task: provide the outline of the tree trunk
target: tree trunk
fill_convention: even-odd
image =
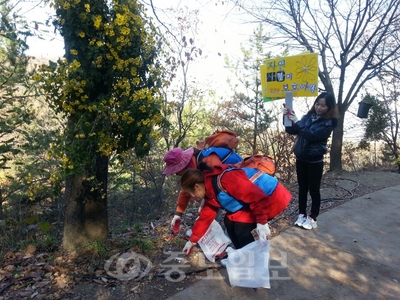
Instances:
[[[254,125],[253,138],[252,153],[253,155],[257,154],[257,144],[258,126],[258,119],[259,109],[258,110],[259,101],[257,95],[256,98],[255,105],[256,103],[255,110]]]
[[[333,132],[332,138],[332,142],[330,154],[330,171],[338,171],[342,170],[342,159],[341,161],[342,155],[343,133],[344,120],[344,116],[341,116],[338,120],[338,124],[336,128]]]
[[[3,212],[3,208],[2,204],[3,202],[2,191],[0,188],[0,220],[3,220],[4,219]]]
[[[95,167],[89,167],[85,178],[95,177],[95,180],[90,182],[82,176],[73,175],[67,178],[65,193],[66,207],[65,220],[63,234],[63,248],[67,250],[78,250],[90,243],[95,241],[106,242],[108,237],[108,222],[107,199],[108,158],[97,153],[96,156],[96,163]],[[98,188],[93,189],[95,181]]]

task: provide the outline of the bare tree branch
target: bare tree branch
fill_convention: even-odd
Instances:
[[[242,0],[237,4],[254,19],[269,25],[274,37],[272,41],[277,45],[288,44],[294,50],[298,49],[320,54],[319,77],[326,91],[335,93],[341,114],[338,128],[334,131],[331,155],[331,169],[341,169],[341,148],[343,137],[343,126],[346,111],[364,88],[367,82],[376,78],[386,65],[398,57],[400,46],[398,35],[400,20],[400,0],[343,0],[339,1],[331,0],[312,1],[302,0],[292,0],[270,1],[268,7],[246,0]]]

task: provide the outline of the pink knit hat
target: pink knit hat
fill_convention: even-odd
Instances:
[[[194,148],[190,148],[184,151],[180,148],[174,148],[166,153],[164,157],[164,160],[166,164],[166,168],[163,172],[164,175],[168,175],[175,174],[184,169],[189,163],[194,152]]]

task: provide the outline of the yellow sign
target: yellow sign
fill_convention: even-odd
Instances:
[[[318,53],[306,53],[288,57],[283,57],[266,60],[265,65],[261,65],[260,67],[263,101],[270,101],[285,98],[285,92],[289,91],[293,92],[293,97],[301,97],[316,96],[318,92]]]

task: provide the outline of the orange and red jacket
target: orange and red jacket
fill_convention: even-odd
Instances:
[[[233,197],[242,201],[249,205],[233,213],[227,212],[226,217],[234,222],[249,223],[255,223],[266,224],[268,220],[272,219],[279,214],[286,208],[292,197],[290,193],[284,186],[279,183],[271,196],[266,195],[260,188],[249,180],[246,174],[243,170],[238,170],[227,172],[221,179],[221,183],[225,190]],[[222,207],[215,194],[212,182],[212,177],[221,174],[229,165],[216,165],[213,171],[204,171],[204,180],[206,193],[204,198],[205,202],[198,218],[192,228],[192,234],[190,238],[191,242],[196,243],[205,233],[217,215],[218,211]]]

